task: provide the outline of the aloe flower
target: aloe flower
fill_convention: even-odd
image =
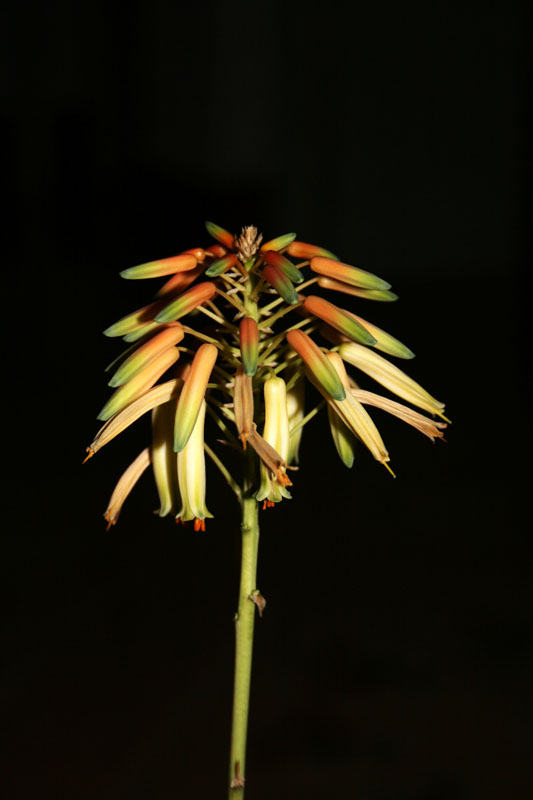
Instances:
[[[286,387],[285,381],[281,378],[274,376],[268,378],[264,383],[264,394],[265,420],[263,434],[264,439],[279,453],[282,459],[287,460],[289,453],[289,420]],[[275,478],[263,462],[260,466],[261,472],[261,484],[255,496],[258,501],[264,501],[263,508],[271,506],[285,498],[290,498],[291,496],[285,485],[279,485]]]
[[[331,449],[322,453],[323,470],[327,470],[327,458],[338,456],[346,467],[358,470],[373,459],[390,470],[390,455],[372,415],[377,408],[415,428],[431,440],[442,439],[448,421],[441,403],[393,361],[412,361],[415,353],[395,336],[367,320],[365,304],[398,300],[388,281],[359,266],[350,265],[322,246],[298,240],[293,232],[265,240],[254,226],[247,226],[236,235],[209,221],[205,228],[215,242],[204,242],[183,252],[122,270],[122,279],[148,282],[147,304],[109,325],[103,333],[111,339],[122,339],[126,345],[107,368],[112,393],[97,417],[103,424],[87,449],[88,460],[143,417],[149,417],[146,447],[120,477],[104,515],[109,527],[116,523],[124,503],[142,475],[152,469],[158,500],[156,514],[205,532],[207,519],[227,518],[226,509],[207,509],[205,455],[211,459],[241,507],[242,572],[236,627],[236,653],[231,755],[228,785],[229,796],[243,798],[247,719],[255,607],[261,615],[266,603],[256,585],[259,509],[270,509],[293,496],[297,503],[305,484],[305,459],[300,458],[311,420],[331,435]],[[226,453],[238,452],[238,468],[228,469]]]

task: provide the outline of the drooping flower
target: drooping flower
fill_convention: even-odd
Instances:
[[[267,379],[263,384],[265,412],[265,420],[263,434],[264,440],[275,449],[286,463],[289,453],[289,419],[288,415],[285,380],[274,376]],[[266,505],[271,505],[291,496],[285,485],[281,485],[277,482],[276,477],[263,462],[261,466],[261,481],[259,489],[255,496],[258,501],[266,501]]]
[[[157,513],[161,517],[171,514],[176,514],[179,507],[179,496],[177,466],[177,459],[173,447],[174,424],[175,418],[175,402],[170,401],[155,407],[152,411],[152,444],[151,448],[152,466],[160,504]]]
[[[104,516],[108,524],[107,529],[116,524],[124,503],[137,482],[148,467],[150,463],[150,448],[144,448],[134,461],[132,462],[122,475],[117,483],[110,499],[106,510]]]
[[[338,454],[345,466],[351,468],[354,462],[357,437],[347,426],[336,411],[328,404],[327,413],[328,411],[328,420],[333,441]]]
[[[179,489],[181,497],[181,507],[176,516],[177,521],[186,522],[193,519],[195,530],[205,530],[205,519],[214,517],[206,508],[206,483],[204,441],[204,425],[206,410],[206,404],[204,399],[200,405],[192,431],[184,447],[177,454],[177,466]]]
[[[191,435],[203,402],[208,382],[217,357],[217,348],[209,342],[201,345],[195,354],[177,404],[174,437],[174,449],[177,453],[184,449]]]
[[[242,364],[245,376],[253,377],[257,371],[258,362],[259,330],[256,320],[250,317],[244,317],[240,323],[239,330],[239,338]]]
[[[303,431],[303,421],[305,417],[305,381],[304,376],[296,372],[296,379],[291,387],[287,389],[287,410],[289,421],[289,450],[286,462],[290,465],[295,464],[299,464],[299,449]]]

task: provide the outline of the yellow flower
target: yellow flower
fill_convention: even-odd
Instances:
[[[151,458],[149,448],[145,448],[141,452],[125,471],[120,478],[116,485],[108,504],[104,517],[108,523],[107,529],[116,524],[120,513],[124,503],[137,482],[149,465]]]
[[[437,414],[444,418],[444,404],[432,397],[426,390],[389,361],[371,350],[355,343],[342,343],[339,347],[339,352],[343,360],[351,364],[364,372],[386,388],[411,403],[433,414]]]
[[[160,505],[157,513],[161,517],[176,512],[179,502],[179,496],[177,474],[177,460],[173,448],[173,433],[175,414],[175,401],[162,404],[152,409],[152,445],[151,449],[153,473],[160,501]]]
[[[275,449],[286,463],[289,453],[289,422],[286,393],[286,385],[283,379],[276,377],[270,377],[264,383],[265,420],[263,434],[264,440]],[[259,489],[255,496],[258,501],[265,501],[266,506],[279,502],[284,498],[291,498],[290,494],[286,487],[278,484],[272,472],[261,462],[261,481]]]
[[[181,497],[181,508],[176,516],[176,522],[184,522],[194,519],[194,529],[205,531],[205,519],[214,516],[206,509],[206,483],[204,441],[204,423],[206,411],[206,404],[204,399],[201,403],[192,432],[184,448],[178,452],[177,459],[178,480]]]

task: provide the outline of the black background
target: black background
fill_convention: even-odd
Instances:
[[[146,441],[142,422],[82,468],[80,464],[107,393],[103,369],[120,347],[100,334],[107,325],[150,299],[146,284],[120,281],[119,270],[208,242],[202,223],[208,218],[233,231],[254,222],[268,238],[290,230],[389,280],[401,298],[397,304],[350,305],[409,344],[418,356],[407,370],[443,401],[453,421],[444,444],[433,445],[413,430],[375,413],[398,476],[395,481],[364,452],[350,473],[337,461],[324,416],[306,428],[292,500],[262,515],[259,585],[269,604],[256,632],[247,782],[249,798],[349,796],[361,800],[529,797],[531,792],[531,543],[519,510],[526,491],[526,278],[530,174],[526,15],[516,3],[366,3],[308,6],[276,2],[247,5],[130,2],[123,7],[100,1],[85,3],[12,4],[4,21],[2,130],[7,196],[3,303],[8,364],[2,562],[4,797],[123,800],[224,797],[232,688],[233,624],[238,578],[238,511],[228,489],[209,470],[208,505],[215,515],[203,535],[154,517],[155,489],[146,478],[128,501],[117,527],[107,535],[101,515],[117,477]]]

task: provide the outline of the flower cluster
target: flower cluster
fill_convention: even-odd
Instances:
[[[121,337],[129,346],[106,370],[113,373],[108,385],[115,390],[97,417],[104,423],[88,449],[87,459],[143,415],[152,412],[152,444],[144,449],[119,479],[104,516],[110,526],[116,523],[123,503],[141,475],[151,465],[159,497],[159,516],[174,515],[178,522],[194,521],[194,530],[205,530],[205,519],[212,516],[206,506],[205,453],[210,456],[239,498],[244,490],[203,437],[206,414],[214,419],[225,445],[256,454],[259,468],[255,485],[250,490],[265,509],[290,496],[288,471],[297,464],[302,428],[325,406],[336,452],[347,467],[353,466],[357,444],[362,443],[377,461],[388,467],[389,454],[367,407],[380,408],[418,429],[430,439],[442,438],[446,422],[443,405],[382,354],[405,360],[415,355],[406,345],[360,316],[317,294],[302,293],[315,285],[330,295],[345,295],[368,301],[389,302],[398,299],[387,282],[370,273],[342,262],[331,252],[287,234],[265,242],[254,226],[247,226],[238,237],[212,223],[206,223],[207,230],[217,243],[188,250],[178,255],[127,269],[120,274],[128,280],[166,278],[151,303],[119,320],[104,331],[107,337]],[[359,387],[361,372],[410,405]],[[306,380],[319,391],[319,404],[306,411]],[[356,378],[347,372],[346,364],[357,369]],[[410,406],[429,412],[430,418]]]

